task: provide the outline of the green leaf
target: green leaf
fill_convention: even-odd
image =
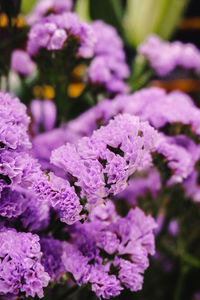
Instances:
[[[89,8],[90,0],[78,0],[76,3],[75,7],[75,11],[79,16],[82,21],[88,21],[89,23],[90,19],[90,15]]]
[[[142,43],[147,36],[152,33],[156,33],[165,39],[169,39],[174,31],[186,7],[190,0],[147,0],[143,1],[139,0],[127,0],[126,10],[124,16],[124,26],[126,35],[132,45],[136,47],[141,43]]]
[[[95,20],[100,19],[113,26],[117,29],[119,34],[123,36],[122,16],[123,11],[121,1],[119,0],[103,0],[99,1],[95,0],[90,0],[90,15],[93,20]]]

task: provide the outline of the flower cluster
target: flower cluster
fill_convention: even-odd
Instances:
[[[97,129],[99,122],[106,125],[112,117],[120,113],[127,113],[139,116],[143,121],[147,121],[155,128],[161,131],[157,140],[155,147],[155,151],[160,154],[168,162],[168,166],[171,171],[172,175],[168,184],[181,182],[189,176],[192,172],[195,164],[199,157],[199,147],[190,138],[199,139],[200,119],[200,111],[189,96],[179,91],[174,91],[167,94],[163,89],[157,88],[147,88],[130,95],[118,95],[110,102],[107,98],[81,115],[76,119],[69,122],[65,128],[66,132],[70,131],[71,135],[67,138],[73,142],[86,135],[90,136],[93,130]],[[183,135],[186,131],[189,138]]]
[[[94,54],[95,56],[90,65],[88,69],[89,78],[92,83],[101,85],[105,86],[108,91],[112,93],[126,92],[128,91],[128,87],[123,80],[129,76],[129,69],[126,63],[125,59],[125,55],[123,49],[123,44],[121,39],[114,28],[106,24],[102,21],[96,21],[92,23],[92,27],[95,33],[97,40],[94,49]]]
[[[16,295],[20,292],[25,294],[27,297],[30,296],[35,297],[37,294],[40,298],[43,297],[43,287],[47,286],[50,279],[48,273],[44,271],[44,268],[40,262],[41,257],[42,253],[41,253],[39,241],[39,237],[30,233],[17,232],[13,229],[1,228],[0,231],[0,295],[10,294],[8,293]]]
[[[144,43],[139,46],[138,52],[146,57],[149,61],[152,68],[155,69],[156,73],[161,76],[165,76],[171,72],[177,67],[181,67],[185,69],[192,69],[196,72],[200,73],[200,52],[193,44],[187,43],[189,44],[184,44],[178,41],[172,42],[173,43],[162,41],[158,36],[152,35],[147,38],[147,39]]]
[[[122,39],[115,28],[101,20],[85,22],[73,12],[73,0],[39,0],[27,18],[28,26],[21,27],[22,35],[10,44],[8,65],[2,70],[3,63],[0,56],[0,82],[3,90],[11,88],[12,92],[0,92],[0,298],[7,299],[34,297],[49,299],[71,298],[70,291],[82,286],[93,291],[100,300],[118,296],[123,290],[140,291],[143,286],[144,274],[150,263],[149,257],[154,255],[153,268],[156,261],[168,270],[173,267],[164,256],[164,252],[191,270],[193,265],[199,267],[197,243],[193,241],[183,249],[179,249],[185,239],[182,224],[190,225],[188,219],[189,209],[182,208],[182,201],[198,213],[197,202],[200,202],[200,107],[190,96],[180,91],[167,92],[160,88],[152,87],[144,88],[131,94],[130,89],[141,84],[145,78],[139,78],[143,68],[154,68],[158,76],[168,75],[177,67],[194,70],[197,77],[200,70],[200,54],[196,47],[190,44],[162,42],[157,36],[150,36],[138,49],[140,59],[142,54],[150,61],[150,67],[142,56],[142,65],[136,65],[136,70],[130,70],[127,62],[132,59],[129,47],[124,47]],[[155,236],[158,237],[158,246],[165,251],[155,252]],[[196,252],[194,257],[186,252],[194,247]],[[12,85],[12,75],[20,82]],[[10,26],[18,21],[9,17]],[[179,243],[174,245],[173,240],[178,236]],[[178,204],[182,209],[178,216]],[[190,226],[198,228],[195,222]],[[9,68],[13,71],[7,76]]]
[[[100,203],[109,196],[117,194],[126,188],[128,179],[136,170],[140,170],[146,168],[151,164],[150,153],[154,148],[156,137],[156,131],[145,122],[140,122],[138,118],[126,114],[119,115],[109,122],[107,126],[101,128],[93,133],[92,137],[84,137],[78,141],[77,145],[68,143],[52,152],[51,162],[65,171],[74,186],[84,205],[86,212],[90,211],[92,207]]]
[[[53,13],[55,14],[59,14],[64,12],[68,12],[72,10],[73,3],[72,0],[40,0],[35,6],[32,12],[29,14],[28,19],[28,24],[32,25],[36,23],[49,14]]]
[[[98,297],[108,299],[112,296],[117,296],[124,286],[132,291],[139,291],[142,287],[143,279],[142,274],[148,266],[148,254],[153,255],[155,251],[154,246],[153,230],[156,226],[155,222],[151,216],[147,216],[138,208],[129,211],[128,215],[123,218],[116,214],[114,206],[111,201],[96,208],[90,216],[88,221],[83,225],[77,223],[69,230],[71,241],[64,245],[63,262],[66,268],[73,276],[79,285],[90,282],[92,286],[92,290],[96,293]]]
[[[30,75],[35,69],[35,65],[33,61],[31,59],[27,52],[24,51],[19,49],[17,49],[12,52],[11,61],[11,69],[16,72],[22,75]]]
[[[56,15],[52,14],[51,15],[41,19],[41,20],[32,26],[28,36],[27,51],[31,56],[36,56],[40,50],[40,49],[44,48],[49,51],[54,50],[59,50],[64,48],[67,43],[70,39],[70,37],[75,39],[78,45],[78,56],[86,58],[92,57],[94,50],[94,46],[96,39],[92,27],[85,22],[81,22],[76,14],[71,12],[67,12],[65,13]]]
[[[40,164],[32,155],[29,149],[31,145],[28,135],[29,118],[27,117],[24,105],[10,95],[2,93],[1,97],[3,106],[1,112],[4,129],[0,137],[1,141],[0,161],[1,183],[0,213],[6,225],[12,227],[16,222],[20,222],[22,229],[39,232],[48,227],[50,222],[50,207],[57,213],[62,222],[67,223],[72,245],[53,240],[47,236],[43,236],[40,241],[43,254],[41,262],[44,266],[45,271],[39,262],[41,253],[38,245],[38,256],[28,259],[29,255],[24,249],[23,243],[31,247],[31,242],[25,240],[27,236],[31,241],[32,233],[18,233],[12,229],[3,230],[2,236],[10,236],[8,249],[6,253],[2,254],[3,284],[0,288],[0,294],[25,292],[26,296],[33,296],[37,293],[40,298],[42,294],[42,288],[47,285],[49,278],[58,280],[66,271],[72,274],[79,284],[86,282],[91,282],[93,288],[99,296],[108,297],[119,294],[123,284],[134,291],[140,289],[142,284],[142,274],[148,265],[147,254],[153,254],[153,240],[152,230],[156,225],[151,218],[152,227],[148,227],[148,232],[143,232],[136,220],[142,212],[137,209],[129,213],[125,219],[121,219],[114,211],[114,205],[106,199],[112,195],[116,195],[126,188],[128,179],[134,172],[148,167],[151,163],[150,152],[154,150],[157,134],[155,130],[146,122],[141,122],[138,117],[134,117],[127,114],[117,116],[106,126],[94,131],[92,137],[80,139],[77,144],[66,144],[53,151],[51,157],[51,162],[63,170],[61,178],[51,172],[46,175],[41,170]],[[76,268],[81,268],[77,260],[81,254],[77,253],[76,234],[83,234],[85,240],[85,234],[95,253],[99,256],[98,263],[92,271],[89,262],[85,257],[80,263],[85,265],[83,270],[90,268],[92,279],[84,281],[80,281],[71,266],[74,257],[77,262]],[[103,267],[103,259],[92,240],[96,234],[99,240],[94,243],[103,243],[100,247],[111,256],[124,239],[120,252],[113,261],[113,268],[118,269],[118,279],[109,273],[110,263]],[[109,214],[113,224],[108,224],[105,219],[98,230],[98,207],[102,202],[108,202]],[[137,250],[143,253],[144,266],[135,266],[135,258],[134,263],[123,258],[126,252],[133,256],[137,254]],[[140,238],[141,242],[134,250],[128,250],[127,242],[133,234],[137,234],[132,239]],[[108,286],[101,287],[101,275],[92,276],[96,268],[109,279]],[[9,272],[19,264],[19,274],[13,274],[12,280],[7,271],[11,257],[13,265]],[[123,228],[124,221],[128,229],[130,222],[134,224],[133,230],[126,239]],[[135,269],[135,274],[132,279],[124,278],[125,266],[130,270]],[[150,234],[152,246],[144,246],[143,235]],[[13,138],[9,140],[10,134],[9,129],[12,124],[17,134],[13,134]],[[87,217],[89,212],[91,216],[84,225],[76,222]],[[12,253],[14,240],[19,256]],[[23,250],[25,254],[24,267],[20,262]],[[112,250],[112,236],[116,244]],[[5,280],[11,280],[13,285],[7,284]],[[99,209],[102,211],[107,210],[106,206]],[[121,237],[117,239],[116,230]],[[112,291],[108,292],[111,284]],[[20,248],[15,240],[19,241]],[[85,278],[89,275],[80,275]],[[145,248],[138,250],[140,246]],[[90,231],[97,226],[96,230]],[[64,262],[61,256],[65,257]],[[81,235],[78,240],[82,240]],[[39,237],[36,238],[38,244]],[[74,226],[68,226],[74,223]]]

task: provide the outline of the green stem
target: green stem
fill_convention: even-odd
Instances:
[[[186,263],[188,263],[186,264],[192,267],[199,268],[200,268],[200,260],[193,256],[189,254],[185,253],[182,255],[183,262],[184,261]]]
[[[74,296],[82,287],[78,286],[79,285],[75,285],[71,287],[65,292],[58,297],[57,300],[61,300],[68,299],[68,297]]]
[[[174,298],[174,300],[180,300],[182,299],[183,289],[184,284],[186,276],[189,270],[189,267],[185,265],[182,264],[181,266],[180,275],[178,279],[176,288]]]
[[[145,85],[149,80],[152,76],[154,72],[153,71],[150,67],[149,69],[148,63],[145,57],[141,55],[138,54],[133,61],[131,69],[132,73],[130,79],[129,77],[129,82],[128,82],[131,87],[131,92],[133,92],[145,86]]]

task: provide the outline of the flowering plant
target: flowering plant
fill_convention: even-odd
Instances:
[[[1,5],[0,35],[2,42],[0,46],[0,220],[0,299],[97,299],[109,299],[113,297],[120,299],[172,299],[179,300],[183,294],[183,279],[192,280],[193,288],[184,287],[189,299],[196,299],[200,264],[199,244],[200,206],[199,168],[200,156],[200,112],[198,101],[180,90],[167,91],[149,84],[152,78],[166,78],[175,74],[178,68],[198,78],[200,71],[200,52],[195,45],[178,42],[167,42],[155,35],[151,35],[137,47],[135,59],[132,50],[126,48],[116,28],[102,20],[82,21],[75,11],[72,0],[40,0],[26,17],[20,14],[20,1],[10,1],[10,5]],[[134,60],[133,69],[128,60]],[[167,283],[173,288],[167,291]]]

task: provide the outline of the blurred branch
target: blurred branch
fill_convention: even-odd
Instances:
[[[35,4],[36,4],[37,0],[22,0],[21,9],[23,13],[28,14],[32,9]]]
[[[180,275],[178,279],[177,286],[175,292],[174,300],[180,300],[182,299],[183,287],[185,279],[186,276],[189,270],[189,267],[184,265],[183,263],[181,266]]]
[[[144,1],[138,0],[127,0],[127,5],[124,17],[124,26],[126,34],[128,38],[132,45],[137,46],[144,41],[147,36],[152,33],[156,33],[165,39],[169,39],[176,27],[186,7],[190,0],[146,0],[144,5]]]
[[[91,20],[90,15],[90,9],[89,4],[90,6],[90,0],[78,0],[76,3],[75,7],[75,11],[79,16],[81,20],[85,21],[89,21]]]

